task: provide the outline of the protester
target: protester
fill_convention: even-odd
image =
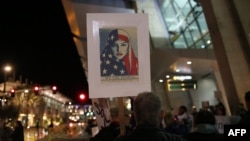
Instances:
[[[248,91],[245,93],[245,97],[244,97],[247,109],[247,112],[244,117],[242,117],[238,124],[243,125],[250,125],[250,91]]]
[[[94,137],[90,138],[90,141],[114,141],[119,137],[120,133],[120,128],[119,115],[119,111],[117,107],[114,107],[110,109],[111,122],[108,126],[101,129]],[[127,131],[128,131],[128,127],[126,126]],[[129,121],[129,119],[126,120],[128,120],[127,124]],[[126,115],[125,115],[126,117],[128,116]]]
[[[12,141],[24,141],[24,129],[22,124],[21,121],[17,120],[15,124],[14,131],[11,137],[12,137]]]
[[[128,135],[126,135],[118,139],[118,141],[179,141],[183,140],[183,138],[179,136],[169,133],[159,127],[160,125],[161,120],[160,116],[161,112],[161,103],[160,98],[153,93],[151,92],[145,92],[138,94],[134,102],[134,112],[137,125],[135,129]]]
[[[236,115],[240,116],[242,119],[246,114],[247,116],[247,111],[244,107],[243,103],[239,103],[237,107]]]
[[[215,115],[220,115],[225,116],[226,115],[226,111],[224,106],[222,102],[219,102],[215,107]]]
[[[164,129],[168,132],[171,133],[179,135],[184,135],[188,133],[188,130],[186,126],[178,121],[178,119],[175,115],[174,117],[171,112],[167,112],[164,117],[164,121],[166,126],[165,127]]]
[[[1,127],[1,132],[0,133],[1,137],[0,141],[11,141],[11,139],[10,138],[13,131],[11,128],[12,127],[9,127],[7,122],[4,122],[2,128]]]
[[[190,133],[184,136],[188,141],[223,141],[223,135],[219,133],[216,127],[216,122],[215,115],[211,112],[207,110],[200,110],[194,119],[194,130]]]
[[[192,128],[193,116],[189,114],[186,106],[182,105],[181,105],[178,110],[177,120],[179,123],[181,131],[178,131],[183,135],[188,134],[191,130]]]

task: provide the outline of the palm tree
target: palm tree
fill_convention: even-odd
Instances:
[[[12,103],[17,106],[19,107],[20,114],[21,113],[26,114],[27,122],[28,124],[28,115],[31,114],[31,115],[35,114],[34,110],[37,109],[38,111],[38,112],[35,113],[40,113],[42,112],[38,110],[40,110],[43,105],[46,105],[43,103],[45,103],[41,95],[37,95],[33,92],[26,92],[25,94],[25,92],[21,90],[22,91],[17,92],[15,96],[12,100]]]

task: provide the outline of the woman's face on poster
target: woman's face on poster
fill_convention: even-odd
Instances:
[[[117,59],[123,59],[126,54],[128,53],[129,43],[125,41],[121,40],[117,40],[117,42],[116,40],[112,46],[112,50],[114,55]]]

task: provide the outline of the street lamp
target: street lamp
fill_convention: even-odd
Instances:
[[[4,68],[4,85],[3,92],[5,95],[6,91],[6,85],[7,77],[7,73],[11,71],[12,69],[12,67],[8,65],[7,64]]]

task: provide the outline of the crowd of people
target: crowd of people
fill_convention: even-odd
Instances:
[[[120,131],[119,120],[118,116],[119,112],[116,107],[115,117],[113,109],[111,108],[112,121],[110,125],[100,130],[98,134],[91,138],[90,137],[90,141],[137,141],[139,140],[148,141],[201,141],[199,140],[208,141],[220,141],[224,140],[224,135],[218,132],[216,125],[216,115],[226,115],[224,106],[220,103],[211,109],[211,107],[208,109],[204,108],[197,111],[194,107],[192,112],[189,114],[186,106],[181,105],[178,110],[178,114],[174,115],[171,111],[169,112],[165,112],[162,110],[160,98],[152,92],[142,92],[136,96],[133,105],[134,105],[133,112],[130,116],[130,121],[135,121],[136,125],[131,125],[131,122],[126,126],[126,130],[125,134],[121,134]],[[250,119],[250,91],[245,93],[245,100],[247,109],[241,107],[239,115],[241,117],[240,121],[235,124],[242,125],[249,125]]]

